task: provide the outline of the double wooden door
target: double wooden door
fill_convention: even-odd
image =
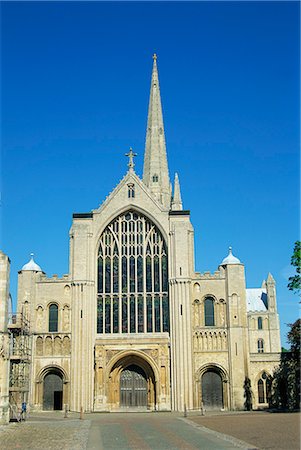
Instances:
[[[139,366],[135,365],[129,366],[121,372],[120,381],[120,404],[122,407],[141,408],[147,408],[147,381],[146,376],[144,372]]]

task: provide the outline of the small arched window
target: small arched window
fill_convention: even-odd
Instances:
[[[210,297],[205,299],[204,306],[205,325],[206,326],[213,326],[215,325],[214,320],[214,302],[213,298]]]
[[[49,307],[49,332],[57,332],[58,330],[58,306],[55,304],[51,304]]]
[[[258,339],[257,343],[258,349],[258,353],[263,353],[264,351],[264,343],[263,339]]]
[[[258,329],[261,330],[262,330],[263,326],[262,328],[262,317],[258,317]]]
[[[154,174],[152,178],[153,180],[153,182],[158,182],[158,175],[156,174]]]
[[[131,184],[128,184],[128,198],[135,198],[135,185],[133,183],[129,183]]]

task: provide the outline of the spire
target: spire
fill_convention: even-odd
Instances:
[[[157,55],[153,54],[153,66],[149,104],[144,162],[143,181],[150,189],[158,201],[168,208],[170,207],[171,194],[167,158],[164,130],[162,110],[158,75],[157,64]]]
[[[182,210],[183,208],[181,197],[180,186],[178,175],[179,174],[175,173],[174,187],[174,191],[171,208],[173,210]]]

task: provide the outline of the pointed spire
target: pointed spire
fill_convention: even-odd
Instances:
[[[173,210],[183,210],[180,188],[179,178],[177,173],[175,173],[174,187],[174,191],[172,203],[171,208]]]
[[[153,54],[153,66],[149,104],[144,162],[143,180],[153,193],[157,200],[163,204],[166,208],[170,207],[171,194],[167,158],[164,130],[162,110],[159,83],[157,65],[157,55]]]
[[[275,280],[270,272],[269,271],[267,279],[267,283],[275,284]]]

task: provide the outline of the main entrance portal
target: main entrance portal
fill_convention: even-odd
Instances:
[[[121,372],[120,379],[120,406],[122,407],[147,408],[147,381],[145,372],[137,365],[130,365],[125,369]]]

